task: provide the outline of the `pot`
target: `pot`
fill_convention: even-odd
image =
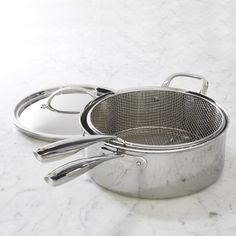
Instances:
[[[48,183],[55,186],[68,181],[90,170],[89,174],[95,182],[103,187],[115,192],[128,196],[151,199],[170,198],[182,196],[197,192],[215,182],[221,174],[224,165],[225,149],[226,130],[228,123],[228,117],[222,108],[211,99],[203,95],[206,93],[208,83],[202,77],[188,74],[176,74],[167,79],[161,88],[153,88],[151,90],[170,91],[199,98],[217,108],[223,119],[222,124],[214,132],[193,141],[188,141],[181,143],[166,145],[149,145],[140,143],[132,145],[132,143],[117,139],[117,137],[108,132],[105,136],[100,133],[100,130],[94,130],[93,124],[90,123],[90,119],[91,111],[110,96],[117,96],[115,95],[104,95],[91,102],[85,109],[80,118],[81,125],[88,136],[83,139],[64,140],[39,149],[34,154],[42,160],[49,159],[55,156],[67,154],[72,151],[79,150],[92,144],[93,145],[86,149],[88,158],[80,159],[74,161],[66,164],[56,169],[47,175],[45,179]],[[200,94],[172,88],[167,88],[174,77],[185,76],[203,80],[203,87]],[[218,115],[215,112],[212,116]]]

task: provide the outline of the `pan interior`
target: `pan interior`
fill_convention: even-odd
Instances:
[[[143,90],[137,91],[127,92],[114,95],[103,100],[94,106],[89,115],[89,125],[91,129],[97,133],[104,134],[114,134],[121,138],[125,141],[131,143],[143,145],[164,145],[162,146],[187,144],[206,139],[220,131],[224,125],[224,115],[217,105],[203,97],[192,94],[166,90]]]

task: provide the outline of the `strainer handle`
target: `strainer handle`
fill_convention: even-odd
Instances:
[[[80,111],[69,111],[56,109],[56,108],[52,106],[52,102],[55,96],[63,94],[81,93],[88,94],[94,99],[97,97],[97,88],[95,88],[95,87],[91,89],[85,88],[81,86],[67,86],[69,87],[64,87],[57,90],[50,95],[47,100],[45,104],[42,105],[42,108],[46,108],[50,110],[51,111],[59,113],[68,114],[80,114]]]
[[[39,148],[33,152],[36,158],[41,162],[47,162],[57,160],[73,154],[93,144],[100,142],[107,141],[112,139],[116,139],[118,137],[111,135],[90,135],[92,136],[78,137],[74,138],[70,138],[63,140],[58,141]]]
[[[203,95],[206,95],[208,88],[208,81],[203,77],[202,76],[188,73],[178,73],[174,74],[170,76],[163,82],[162,87],[169,87],[170,84],[173,79],[177,77],[187,77],[195,79],[203,81],[202,82],[202,88],[199,93]]]

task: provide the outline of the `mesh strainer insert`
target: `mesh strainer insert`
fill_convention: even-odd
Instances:
[[[124,92],[109,96],[96,104],[90,111],[87,118],[88,125],[96,134],[110,134],[115,135],[124,140],[126,145],[131,146],[135,146],[141,148],[165,148],[180,147],[192,145],[208,140],[219,133],[223,128],[225,124],[225,118],[221,109],[212,101],[203,96],[193,93],[161,88],[155,89],[132,91]]]

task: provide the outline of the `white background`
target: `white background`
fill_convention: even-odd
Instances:
[[[0,1],[0,117],[1,124],[0,129],[1,140],[0,154],[0,236],[21,235],[87,235],[92,236],[161,235],[195,235],[217,235],[236,236],[236,162],[235,158],[236,100],[236,20],[235,14],[236,6],[233,0],[219,1],[183,0],[161,1],[149,0],[59,0],[25,1]],[[63,162],[44,164],[37,163],[31,151],[44,143],[26,137],[15,130],[10,122],[8,114],[11,105],[20,98],[34,91],[61,84],[93,84],[118,89],[130,87],[160,85],[166,77],[175,72],[189,72],[204,75],[209,81],[208,96],[214,99],[228,111],[231,119],[228,131],[226,159],[224,173],[216,184],[201,192],[187,197],[170,200],[156,200],[152,201],[123,197],[99,188],[85,176],[58,188],[51,188],[44,183],[42,177],[50,170]],[[201,85],[194,81],[188,82],[179,81],[173,85],[198,91]]]

